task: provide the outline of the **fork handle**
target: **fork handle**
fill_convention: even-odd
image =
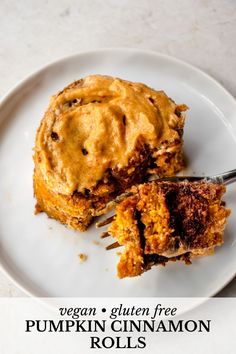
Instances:
[[[226,185],[230,184],[236,181],[236,169],[232,169],[234,170],[227,171],[227,172],[216,175],[212,178],[216,178],[214,179],[218,180],[222,183]]]
[[[173,176],[169,177],[155,178],[156,180],[161,181],[177,182],[184,181],[194,182],[199,181],[205,180],[205,181],[224,184],[224,185],[228,185],[234,182],[236,182],[236,169],[229,171],[219,174],[211,176]]]

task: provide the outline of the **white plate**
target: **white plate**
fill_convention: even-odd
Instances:
[[[157,89],[162,89],[177,102],[187,104],[190,108],[186,122],[184,137],[184,149],[189,161],[187,173],[204,174],[211,174],[236,168],[236,103],[230,94],[214,80],[199,70],[183,62],[161,54],[136,50],[120,49],[109,49],[79,54],[59,61],[44,68],[15,87],[3,100],[0,111],[1,124],[0,129],[0,255],[2,267],[14,281],[27,292],[39,296],[86,296],[164,296],[207,297],[213,295],[233,278],[236,268],[236,244],[235,240],[236,210],[236,185],[229,187],[225,200],[232,211],[225,234],[225,243],[213,256],[195,260],[190,267],[178,262],[169,264],[165,267],[157,267],[137,278],[120,280],[116,276],[116,265],[118,258],[115,251],[105,251],[104,246],[112,240],[99,241],[99,232],[93,226],[85,233],[74,232],[43,214],[34,216],[34,201],[32,187],[32,175],[33,171],[32,152],[36,130],[47,107],[50,96],[74,80],[93,73],[113,75],[129,80],[143,82]],[[80,265],[78,253],[88,254],[88,260]]]

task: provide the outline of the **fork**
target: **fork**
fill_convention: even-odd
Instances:
[[[203,181],[213,183],[217,183],[221,184],[228,185],[236,181],[236,169],[234,169],[223,173],[210,176],[175,176],[159,178],[155,178],[154,180],[160,181],[179,182],[184,181],[186,180],[190,182],[199,181]]]
[[[192,182],[202,181],[208,183],[214,183],[228,185],[236,181],[236,169],[234,169],[223,173],[210,176],[175,176],[158,178],[155,177],[149,181],[172,182],[181,182],[185,181]],[[120,202],[125,198],[132,195],[132,192],[127,192],[120,195],[107,205],[106,209],[110,209]],[[96,227],[101,227],[106,225],[110,223],[114,220],[115,215],[114,215],[100,222],[96,223]],[[117,247],[122,246],[117,242],[116,242],[106,247],[107,251]],[[108,232],[104,232],[101,234],[101,238],[105,238],[111,236]]]

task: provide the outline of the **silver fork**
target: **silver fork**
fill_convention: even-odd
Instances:
[[[198,181],[203,181],[228,185],[236,181],[236,169],[234,169],[223,173],[210,176],[175,176],[159,178],[152,179],[152,180],[159,181],[160,181],[181,182],[186,180],[191,182]]]
[[[228,185],[236,181],[236,169],[234,169],[223,173],[210,176],[179,176],[163,177],[159,178],[158,176],[152,175],[150,181],[171,182],[180,182],[187,181],[191,182],[204,181],[207,183],[216,183],[221,184]],[[125,192],[107,204],[106,208],[102,210],[100,214],[98,216],[103,214],[105,210],[109,211],[111,209],[125,198],[132,195],[132,192]],[[113,217],[110,217],[106,220],[99,222],[96,225],[99,227],[104,226],[111,222],[115,216],[111,216]]]
[[[194,182],[199,181],[204,181],[207,183],[216,183],[221,184],[228,185],[236,181],[236,169],[222,173],[210,176],[176,176],[159,178],[155,176],[150,180],[157,181],[177,182],[186,181]],[[109,203],[111,208],[112,207],[113,207],[123,199],[133,194],[129,192],[126,192],[119,196],[113,201]],[[115,216],[116,215],[113,215],[105,220],[101,221],[96,224],[97,227],[101,227],[106,225],[112,222]],[[117,242],[115,242],[105,248],[108,250],[119,247],[121,245]],[[105,238],[109,236],[111,236],[108,232],[104,232],[101,234],[101,238]]]

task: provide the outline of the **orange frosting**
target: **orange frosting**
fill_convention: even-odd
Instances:
[[[43,177],[51,188],[56,192],[64,194],[70,194],[76,190],[80,191],[94,187],[98,181],[103,179],[105,171],[109,168],[123,168],[127,166],[129,161],[140,142],[147,145],[152,149],[158,147],[162,141],[175,139],[179,137],[175,128],[178,118],[175,114],[176,105],[163,91],[156,91],[140,83],[133,83],[116,78],[106,76],[92,75],[69,86],[59,94],[52,97],[49,107],[39,127],[36,139],[35,157]]]

